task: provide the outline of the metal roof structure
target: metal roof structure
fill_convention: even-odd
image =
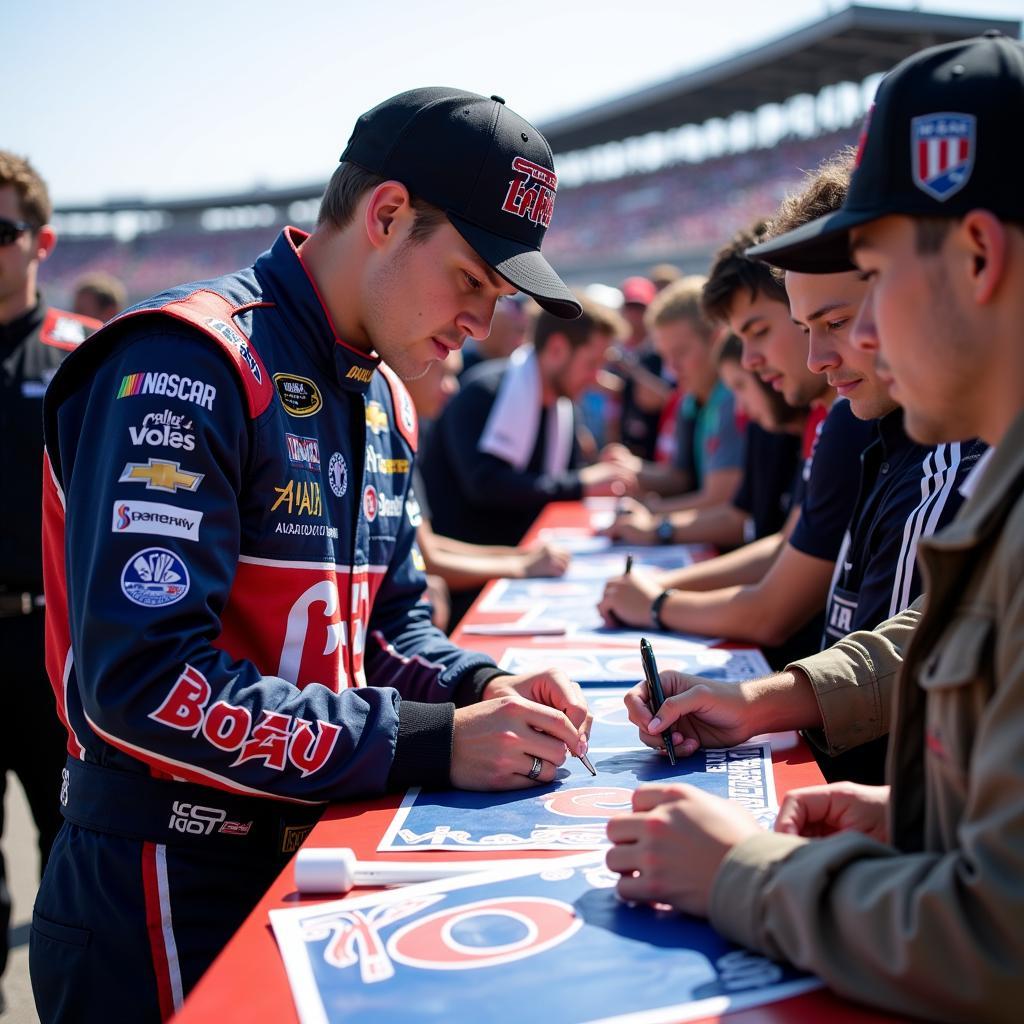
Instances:
[[[928,46],[976,35],[994,29],[1019,39],[1022,21],[936,13],[854,4],[829,16],[748,51],[719,60],[707,66],[539,125],[557,154],[733,115],[739,111],[753,111],[766,104],[781,103],[799,94],[815,94],[827,86],[845,82],[860,82],[875,73],[887,71],[906,56]]]

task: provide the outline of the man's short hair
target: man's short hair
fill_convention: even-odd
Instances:
[[[343,162],[338,165],[326,187],[318,213],[317,226],[327,225],[340,229],[346,227],[353,219],[357,206],[365,194],[373,190],[387,179],[350,162]],[[440,225],[448,220],[443,210],[410,194],[410,201],[416,215],[409,237],[410,243],[423,241]]]
[[[106,272],[99,271],[84,275],[75,282],[74,293],[76,297],[82,293],[90,294],[104,310],[108,310],[108,317],[120,311],[126,305],[126,290],[121,281]]]
[[[564,336],[573,350],[580,348],[589,342],[595,333],[606,336],[610,341],[623,339],[629,335],[629,327],[621,315],[614,310],[577,293],[576,297],[582,307],[582,313],[578,318],[569,320],[560,318],[542,309],[535,320],[533,331],[533,346],[538,353],[543,351],[552,337],[557,334]]]
[[[699,275],[689,275],[671,284],[660,292],[648,308],[645,317],[646,326],[650,329],[681,321],[689,322],[705,340],[709,340],[714,332],[714,325],[704,312],[703,297],[706,279]]]
[[[737,295],[744,292],[752,302],[760,295],[788,306],[788,299],[784,286],[772,273],[767,265],[746,256],[746,250],[765,240],[766,224],[759,220],[749,228],[738,232],[731,241],[717,252],[711,265],[703,291],[702,304],[706,316],[716,322],[726,322]]]
[[[800,190],[787,194],[776,213],[767,225],[766,240],[775,238],[840,209],[845,201],[855,164],[856,150],[851,146],[846,146],[825,160],[813,171],[807,173],[803,186]],[[785,271],[777,267],[771,267],[773,274],[780,279],[784,278]]]
[[[5,150],[0,150],[0,187],[13,186],[17,194],[21,217],[36,230],[49,223],[52,215],[52,205],[46,183],[27,159]]]

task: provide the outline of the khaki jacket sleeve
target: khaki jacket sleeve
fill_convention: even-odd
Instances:
[[[822,717],[823,729],[806,730],[806,737],[833,756],[888,733],[895,680],[903,663],[903,653],[921,616],[922,595],[905,611],[881,624],[873,630],[854,632],[819,654],[791,663],[786,669],[799,669],[807,676],[814,691]]]
[[[981,712],[966,763],[955,758],[928,761],[938,787],[963,794],[963,812],[955,826],[956,848],[943,852],[901,852],[854,832],[813,841],[765,832],[737,845],[722,864],[711,891],[710,920],[723,934],[768,956],[789,961],[816,974],[838,992],[892,1011],[912,1013],[934,1021],[1020,1021],[1024,996],[1024,716],[1024,588],[1018,588],[1000,621],[993,666],[997,688]]]

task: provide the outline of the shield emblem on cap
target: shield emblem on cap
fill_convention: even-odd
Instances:
[[[936,113],[913,118],[911,126],[912,178],[916,186],[937,201],[943,202],[959,191],[967,184],[973,168],[976,140],[976,120],[973,115],[958,113]]]

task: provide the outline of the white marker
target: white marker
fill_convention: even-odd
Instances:
[[[539,859],[473,860],[401,862],[389,861],[359,862],[350,848],[310,848],[300,850],[296,857],[294,871],[295,884],[298,891],[305,894],[346,893],[356,886],[379,887],[419,883],[501,868],[528,865],[539,870],[557,865],[559,858]]]

